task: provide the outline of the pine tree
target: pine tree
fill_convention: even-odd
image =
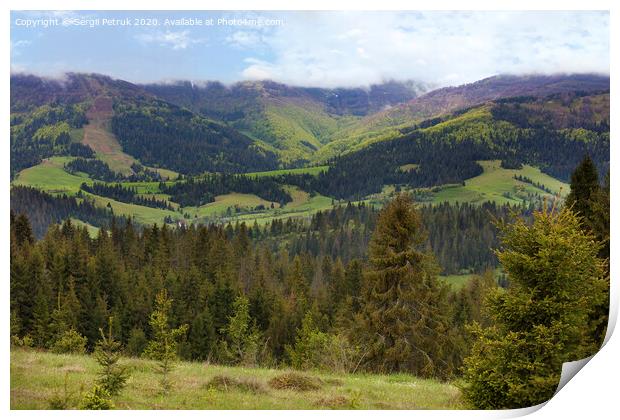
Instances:
[[[144,351],[144,355],[159,362],[158,371],[162,376],[160,383],[162,387],[162,392],[166,395],[170,390],[172,385],[169,376],[174,367],[174,363],[177,359],[177,347],[179,338],[187,332],[187,325],[183,325],[177,328],[172,328],[169,324],[169,318],[171,310],[172,301],[168,296],[166,289],[162,289],[156,296],[155,305],[155,309],[151,315],[150,320],[150,324],[153,334],[153,339],[148,343],[147,347]]]
[[[226,341],[222,342],[223,348],[221,352],[223,357],[229,362],[235,364],[242,364],[248,366],[255,366],[258,362],[258,356],[260,341],[260,335],[255,324],[249,314],[249,300],[244,296],[240,296],[236,298],[233,307],[233,315],[229,317],[229,323],[222,331],[226,338]]]
[[[453,368],[443,359],[450,346],[448,338],[449,322],[446,317],[445,307],[447,288],[437,280],[438,269],[434,257],[426,249],[426,238],[420,218],[408,195],[400,194],[381,211],[369,248],[370,267],[365,276],[365,282],[362,298],[361,318],[363,345],[367,352],[366,363],[370,369],[387,372],[407,371],[420,376],[448,376]]]
[[[126,367],[118,364],[121,354],[120,350],[121,344],[114,339],[112,332],[112,318],[110,318],[108,324],[108,332],[107,336],[100,328],[101,339],[96,345],[94,356],[101,368],[98,373],[98,377],[96,381],[96,385],[102,388],[111,396],[115,396],[120,393],[129,377],[129,374]]]
[[[464,390],[465,397],[474,407],[486,409],[519,408],[539,404],[551,398],[556,389],[560,376],[562,363],[591,355],[597,348],[591,337],[589,317],[604,296],[605,282],[604,262],[597,257],[599,246],[593,236],[582,229],[579,218],[567,207],[560,211],[546,209],[534,214],[534,221],[531,225],[521,218],[510,224],[500,223],[503,249],[496,253],[511,283],[508,290],[497,289],[487,297],[487,311],[492,320],[492,325],[486,328],[474,323],[472,333],[477,337],[469,358],[465,358],[464,377],[468,384]]]
[[[566,205],[572,208],[573,212],[584,218],[587,226],[592,218],[592,214],[591,201],[600,188],[597,169],[594,163],[590,157],[586,156],[571,175],[570,192],[566,199]]]

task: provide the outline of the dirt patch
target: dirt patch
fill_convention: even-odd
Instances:
[[[318,378],[313,377],[292,372],[273,377],[269,382],[269,386],[277,390],[289,389],[299,391],[311,391],[320,389],[322,385],[322,381]]]
[[[130,167],[136,160],[122,151],[122,148],[117,139],[110,130],[110,121],[113,115],[112,99],[108,97],[97,97],[86,114],[88,122],[83,129],[83,138],[82,143],[90,147],[110,166],[112,170],[126,174],[132,173]]]
[[[215,388],[221,391],[226,391],[237,390],[245,392],[260,393],[265,393],[266,389],[264,384],[255,378],[234,378],[223,375],[215,375],[206,385],[207,388]]]
[[[103,96],[96,97],[91,108],[87,111],[86,116],[89,120],[94,119],[108,119],[112,117],[113,113],[113,103],[112,98]]]

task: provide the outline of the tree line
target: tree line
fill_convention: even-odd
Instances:
[[[268,201],[280,203],[282,205],[292,201],[292,197],[283,188],[277,181],[269,177],[260,178],[241,175],[218,173],[206,174],[200,177],[191,177],[185,180],[171,184],[160,183],[159,187],[162,192],[170,195],[170,199],[184,207],[189,206],[200,206],[215,201],[215,197],[233,192],[249,194],[254,194]]]
[[[135,187],[127,187],[120,183],[110,184],[95,182],[91,185],[83,182],[80,187],[81,190],[89,193],[104,197],[111,198],[117,201],[155,208],[170,210],[175,210],[168,201],[158,199],[154,197],[147,197],[139,195]]]

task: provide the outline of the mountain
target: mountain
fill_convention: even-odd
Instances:
[[[406,82],[388,82],[364,88],[330,89],[295,87],[270,81],[242,82],[227,86],[217,82],[195,83],[181,81],[168,84],[145,84],[144,89],[160,98],[208,117],[226,122],[280,154],[282,160],[288,164],[310,160],[316,151],[332,140],[334,133],[353,124],[360,118],[412,99],[427,90],[428,86],[410,81]]]
[[[276,154],[264,148],[253,139],[230,127],[160,99],[137,85],[101,75],[69,73],[61,80],[46,79],[30,75],[11,75],[11,173],[14,174],[51,156],[73,155],[90,158],[93,153],[109,167],[125,175],[135,172],[131,166],[140,163],[158,168],[166,168],[185,173],[195,173],[209,171],[242,172],[249,170],[265,170],[277,168],[278,162]]]
[[[356,200],[381,192],[385,185],[405,185],[415,187],[431,187],[449,184],[464,185],[466,180],[483,173],[479,161],[500,160],[502,168],[519,169],[524,165],[530,165],[557,179],[568,182],[572,171],[587,154],[597,164],[600,180],[608,173],[610,165],[609,109],[609,93],[562,92],[542,97],[516,97],[500,99],[438,117],[400,131],[393,139],[377,142],[334,159],[327,170],[312,186],[322,194],[343,199]]]
[[[270,81],[241,82],[228,86],[215,82],[196,83],[184,82],[139,85],[101,75],[69,73],[60,81],[28,75],[11,75],[12,132],[11,136],[13,173],[39,162],[46,157],[69,153],[70,143],[81,142],[93,149],[96,155],[114,170],[129,176],[135,163],[191,174],[207,171],[243,172],[322,163],[341,155],[358,151],[374,143],[398,138],[420,126],[429,126],[461,110],[509,98],[543,98],[553,95],[591,94],[609,91],[609,77],[589,74],[575,75],[496,76],[466,85],[438,89],[428,92],[429,86],[420,83],[391,81],[366,88],[327,89],[290,86]],[[581,127],[595,122],[607,101],[583,106],[583,115],[577,116],[558,107],[546,109],[544,116],[556,123]],[[507,112],[514,119],[520,111],[514,107]],[[531,100],[527,107],[540,107],[545,105]],[[532,125],[537,118],[529,116],[526,120]]]
[[[368,144],[397,136],[399,128],[412,125],[421,121],[498,99],[523,96],[544,97],[548,95],[575,92],[596,92],[609,91],[610,84],[609,76],[590,74],[560,74],[556,75],[528,75],[524,76],[504,75],[492,77],[460,86],[437,89],[383,111],[368,116],[335,134],[332,142],[319,151],[315,159],[322,160],[362,147]]]

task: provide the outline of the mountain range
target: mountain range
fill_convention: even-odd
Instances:
[[[275,154],[280,166],[299,166],[309,162],[318,163],[362,147],[371,143],[395,137],[402,128],[461,109],[504,98],[523,96],[541,97],[571,92],[601,92],[609,89],[609,77],[589,74],[563,75],[496,76],[466,85],[430,90],[429,85],[412,81],[402,82],[391,81],[366,88],[348,89],[329,89],[294,87],[270,81],[242,82],[227,86],[217,82],[195,83],[184,81],[170,83],[139,85],[101,75],[69,73],[63,80],[46,79],[30,75],[15,74],[11,78],[11,111],[17,113],[50,103],[83,103],[102,96],[111,97],[115,103],[155,101],[167,107],[177,106],[207,120],[219,127],[225,126],[239,133],[238,138],[247,138],[267,153]]]

